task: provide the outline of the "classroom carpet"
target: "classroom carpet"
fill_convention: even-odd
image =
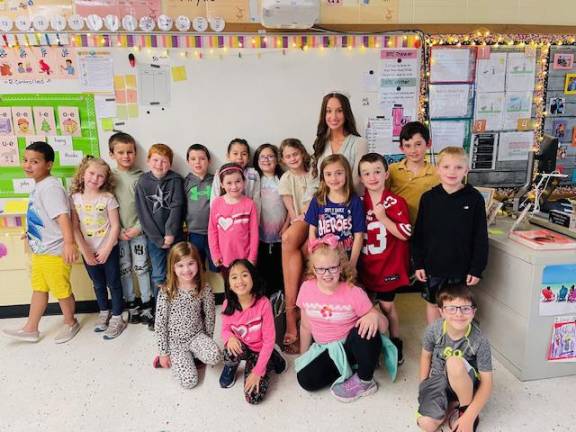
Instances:
[[[418,369],[421,336],[425,327],[424,316],[425,305],[418,294],[401,294],[396,297],[400,313],[406,360],[399,370],[397,381],[392,383],[382,368],[377,371],[375,377],[379,384],[379,391],[373,395],[349,404],[340,403],[330,395],[329,390],[308,393],[299,388],[293,368],[294,357],[288,357],[291,368],[281,376],[273,375],[271,386],[265,400],[256,407],[244,402],[241,375],[233,388],[220,389],[218,381],[222,366],[208,367],[202,371],[200,384],[192,390],[181,389],[169,370],[152,369],[152,360],[157,351],[154,335],[144,325],[130,325],[118,339],[106,341],[92,330],[97,314],[78,315],[83,330],[71,341],[63,345],[54,344],[53,339],[59,327],[61,316],[44,317],[40,325],[43,337],[38,344],[29,344],[0,339],[0,432],[64,431],[133,432],[236,431],[359,431],[418,431],[415,424],[417,405]],[[478,432],[539,431],[576,431],[576,410],[572,410],[573,390],[576,386],[576,376],[521,383],[495,359],[494,393],[481,416]],[[21,326],[25,319],[0,319],[0,328]],[[216,333],[220,334],[218,319]]]

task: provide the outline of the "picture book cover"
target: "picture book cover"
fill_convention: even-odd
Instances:
[[[560,234],[546,229],[537,229],[539,230],[517,231],[510,232],[510,238],[529,247],[534,249],[545,250],[570,249],[576,249],[576,241]]]

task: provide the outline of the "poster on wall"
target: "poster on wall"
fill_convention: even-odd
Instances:
[[[499,52],[491,52],[487,58],[478,59],[476,70],[476,84],[478,92],[503,92],[505,88],[506,66],[507,54]]]
[[[545,266],[543,270],[540,292],[539,314],[543,316],[550,316],[568,314],[576,314],[576,264],[567,264],[565,265],[553,265]]]
[[[448,48],[434,47],[431,49],[430,72],[430,83],[468,83],[472,82],[474,78],[475,62],[475,50],[468,48]]]
[[[548,351],[547,360],[558,362],[576,362],[576,317],[574,316],[556,317],[552,329],[552,333]]]
[[[526,132],[504,132],[500,133],[498,151],[498,161],[526,161],[528,157],[528,153],[534,144],[534,131],[528,131]]]
[[[531,56],[527,56],[525,52],[508,53],[506,77],[506,91],[533,91],[535,83],[536,58]]]
[[[78,51],[78,55],[80,71],[79,77],[82,88],[86,91],[103,92],[112,92],[113,88],[113,79],[114,75],[112,58],[109,52]]]
[[[456,84],[452,85],[429,85],[430,99],[429,110],[430,114],[430,118],[462,118],[471,117],[473,89],[471,84]]]
[[[484,130],[477,130],[478,132],[491,131],[497,131],[502,129],[502,119],[504,107],[505,95],[504,93],[478,93],[476,99],[474,120],[476,122],[480,121],[484,126]]]
[[[76,13],[83,16],[94,14],[104,17],[107,15],[116,15],[120,17],[127,15],[131,15],[138,19],[147,16],[156,19],[161,13],[162,4],[161,0],[100,0],[96,1],[90,0],[74,0],[75,8]]]

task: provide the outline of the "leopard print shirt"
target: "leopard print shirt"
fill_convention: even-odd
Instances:
[[[169,355],[171,347],[175,348],[184,345],[200,332],[204,332],[208,336],[213,337],[215,322],[215,299],[210,286],[206,285],[200,297],[188,292],[179,290],[177,295],[171,302],[163,291],[158,292],[155,322],[155,330],[159,352],[163,355]]]

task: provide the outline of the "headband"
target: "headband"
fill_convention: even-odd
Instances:
[[[308,239],[308,249],[309,253],[313,252],[319,247],[323,245],[327,246],[331,249],[337,249],[339,245],[339,240],[337,236],[333,234],[328,234],[320,238],[314,239]]]
[[[242,173],[243,171],[241,167],[239,166],[231,165],[233,166],[226,167],[220,170],[219,175],[221,176],[226,173],[233,172],[238,172]]]

